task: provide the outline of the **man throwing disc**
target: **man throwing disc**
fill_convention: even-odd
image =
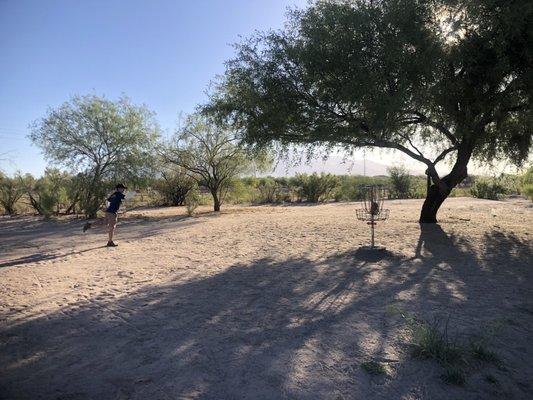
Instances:
[[[94,225],[102,225],[107,227],[108,237],[107,247],[115,247],[118,245],[113,242],[113,237],[117,222],[117,214],[121,204],[125,197],[124,190],[128,188],[122,184],[117,184],[115,188],[115,192],[107,199],[109,205],[106,210],[104,219],[98,222],[94,223]],[[83,232],[85,232],[92,227],[93,223],[87,222],[83,228]]]

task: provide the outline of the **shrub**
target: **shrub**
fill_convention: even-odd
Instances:
[[[155,181],[153,186],[157,193],[158,192],[162,199],[162,205],[175,206],[184,206],[186,196],[190,190],[194,187],[194,180],[186,174],[181,169],[177,168],[175,169],[163,172],[161,178]]]
[[[261,178],[258,183],[257,187],[259,194],[258,203],[274,203],[278,200],[281,187],[276,180],[270,177]]]
[[[520,190],[522,194],[526,196],[530,199],[533,200],[533,166],[531,166],[521,178],[521,183],[520,181],[521,186]]]
[[[236,204],[250,203],[255,202],[256,196],[256,190],[254,181],[242,179],[233,178],[228,186],[228,190],[223,199],[224,201],[229,203]]]
[[[303,201],[316,203],[330,199],[334,190],[338,187],[340,182],[338,176],[323,173],[319,175],[316,172],[310,175],[304,174],[297,174],[291,181],[293,187],[297,195],[298,201]]]
[[[390,177],[390,197],[398,199],[403,198],[403,199],[411,197],[411,186],[412,182],[411,177],[408,170],[403,166],[397,166],[393,167],[387,168],[387,171]]]
[[[12,178],[0,173],[0,203],[4,209],[6,214],[13,215],[16,213],[16,204],[25,193],[25,187],[23,182],[23,178],[18,174]]]
[[[68,183],[72,179],[67,173],[63,173],[56,169],[45,169],[44,176],[36,180],[30,174],[26,174],[23,179],[24,184],[26,189],[26,193],[33,209],[39,214],[47,218],[54,214],[59,214],[62,208],[64,208],[69,199],[67,192],[69,187]]]
[[[533,201],[533,184],[526,184],[522,186],[522,193],[526,196],[531,200]]]
[[[370,361],[366,361],[361,364],[361,368],[365,370],[368,373],[372,375],[381,375],[386,373],[386,369],[385,368],[381,363],[371,360]]]
[[[470,191],[473,196],[477,198],[492,200],[496,200],[500,199],[503,195],[507,194],[507,190],[499,180],[495,178],[478,178],[471,187]]]
[[[190,190],[189,190],[185,197],[184,203],[185,201],[185,203],[188,216],[192,216],[194,215],[196,210],[199,205],[201,200],[201,196],[196,186],[195,186]]]

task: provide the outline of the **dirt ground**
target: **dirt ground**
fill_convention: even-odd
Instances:
[[[511,201],[502,202],[457,198],[447,200],[440,213],[440,225],[420,226],[417,221],[421,200],[388,202],[390,220],[377,226],[377,241],[388,249],[378,256],[357,250],[369,240],[369,227],[355,219],[356,203],[344,203],[310,206],[227,207],[219,216],[205,211],[196,218],[185,217],[181,208],[129,211],[119,223],[116,237],[119,248],[105,248],[105,234],[95,231],[81,232],[82,221],[45,222],[33,217],[0,218],[0,399],[123,400],[220,399],[532,399],[533,393],[533,248],[532,244],[533,208],[528,202]],[[414,358],[405,320],[390,310],[399,310],[427,321],[448,321],[449,335],[459,342],[482,336],[487,346],[496,352],[501,363],[469,361],[465,386],[448,385],[441,378],[444,368],[435,361]],[[385,375],[371,375],[360,366],[367,360],[380,361],[387,369]]]

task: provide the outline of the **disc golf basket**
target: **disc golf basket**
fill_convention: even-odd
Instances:
[[[385,221],[389,215],[389,209],[383,209],[384,200],[388,197],[388,192],[384,187],[376,185],[370,185],[363,188],[364,197],[363,197],[361,209],[356,210],[356,215],[358,220],[365,221],[371,228],[371,246],[364,246],[363,249],[372,250],[383,250],[386,248],[375,245],[375,227],[378,221]]]

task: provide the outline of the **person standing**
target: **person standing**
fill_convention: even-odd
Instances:
[[[107,200],[109,204],[106,210],[104,219],[98,223],[94,223],[94,225],[98,225],[102,225],[107,227],[108,237],[107,247],[114,247],[119,246],[113,242],[113,238],[117,222],[118,216],[118,211],[123,200],[124,200],[125,196],[123,192],[128,188],[121,183],[116,185],[115,191]],[[87,222],[83,228],[83,232],[85,232],[93,226],[93,223]]]

